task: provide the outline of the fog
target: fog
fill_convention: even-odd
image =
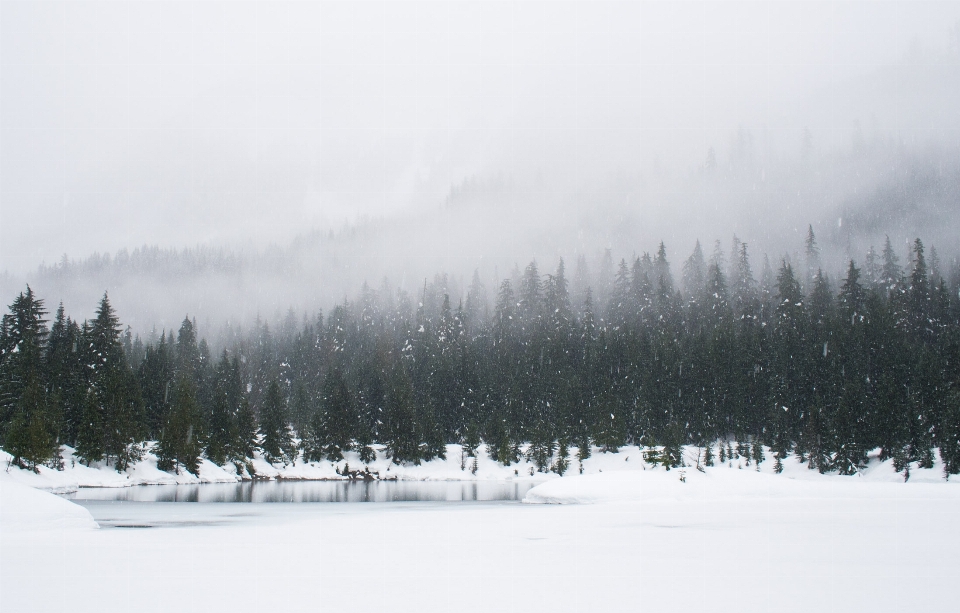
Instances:
[[[99,296],[108,289],[123,319],[141,330],[172,326],[187,312],[212,323],[320,309],[386,277],[411,293],[442,270],[463,290],[476,268],[489,288],[535,257],[545,272],[584,253],[595,267],[605,249],[627,258],[666,243],[675,274],[696,241],[728,245],[734,234],[775,261],[801,248],[809,223],[816,229],[833,274],[887,235],[899,246],[918,234],[947,257],[955,255],[960,173],[960,4],[950,2],[5,2],[0,3],[0,271],[6,303],[28,282],[50,303],[62,300],[75,317],[89,317]]]

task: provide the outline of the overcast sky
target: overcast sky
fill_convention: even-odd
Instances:
[[[853,126],[848,101],[831,99],[836,86],[918,58],[917,50],[950,48],[958,40],[959,2],[72,2],[0,1],[0,269],[24,271],[67,254],[74,257],[147,243],[168,246],[285,240],[297,232],[357,217],[398,214],[405,207],[439,204],[451,185],[471,176],[560,170],[576,182],[651,165],[684,167],[702,160],[709,146],[721,147],[740,126],[782,135],[784,144],[796,142],[803,127],[820,134],[848,134]],[[911,108],[879,105],[862,115],[892,131],[906,125],[935,132],[944,125],[924,124]]]

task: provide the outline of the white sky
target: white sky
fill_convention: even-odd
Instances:
[[[477,174],[565,171],[579,180],[651,164],[694,165],[711,145],[724,146],[737,126],[762,127],[791,143],[804,126],[822,134],[850,132],[853,122],[844,100],[816,100],[834,85],[910,60],[912,47],[947,46],[956,39],[960,2],[601,2],[25,2],[2,0],[0,4],[0,270],[28,270],[41,262],[150,243],[165,246],[279,240],[323,223],[336,224],[356,216],[391,214],[413,204],[438,203],[452,184]],[[884,106],[863,114],[890,129],[918,125],[912,109]]]

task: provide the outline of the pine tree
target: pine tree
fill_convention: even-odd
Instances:
[[[759,466],[765,459],[763,450],[763,446],[759,438],[760,437],[754,437],[752,449],[752,455],[753,459],[757,466],[759,471]]]
[[[472,332],[478,332],[484,329],[488,322],[488,307],[486,290],[480,278],[479,271],[475,270],[471,284],[467,295],[466,306],[466,324],[468,329]]]
[[[529,333],[537,323],[541,314],[542,300],[542,285],[536,261],[531,261],[524,270],[519,291],[518,315],[522,326]]]
[[[90,385],[96,396],[96,404],[101,412],[102,436],[102,447],[107,460],[113,459],[116,470],[122,472],[130,464],[140,459],[143,450],[137,441],[142,439],[141,426],[142,420],[142,399],[139,388],[123,352],[121,337],[122,328],[105,292],[96,313],[96,317],[90,326],[85,341],[87,348],[86,355]]]
[[[707,276],[707,266],[699,240],[695,244],[694,250],[690,257],[685,261],[682,272],[682,283],[683,289],[687,296],[695,297],[701,295],[705,288]]]
[[[480,429],[478,425],[475,421],[471,421],[468,425],[462,441],[463,450],[467,457],[476,457],[476,453],[478,448],[481,443],[480,433]]]
[[[0,326],[0,443],[13,456],[13,463],[36,470],[37,465],[47,462],[59,463],[59,429],[61,413],[48,392],[46,366],[44,358],[48,334],[43,303],[27,285],[26,292],[19,295],[10,306],[10,313],[3,316]]]
[[[164,427],[170,404],[174,374],[174,368],[169,347],[166,341],[166,334],[162,333],[158,343],[146,349],[144,357],[139,366],[137,374],[144,403],[147,437],[151,439],[158,439],[160,430]]]
[[[326,374],[324,381],[322,396],[322,419],[320,432],[318,432],[322,447],[322,454],[335,463],[343,458],[343,452],[352,448],[353,434],[357,428],[357,417],[353,401],[342,374],[339,368],[335,368]]]
[[[217,465],[223,465],[232,455],[233,443],[237,436],[236,412],[238,407],[233,403],[237,401],[231,398],[231,362],[225,349],[216,368],[215,381],[211,411],[206,426],[206,456]]]
[[[881,269],[881,276],[878,284],[883,292],[885,298],[889,297],[898,287],[902,285],[902,271],[899,265],[899,260],[892,246],[889,236],[887,236],[882,254],[883,263]]]
[[[244,395],[240,400],[240,404],[237,413],[237,422],[236,437],[231,446],[231,454],[234,460],[238,461],[248,458],[252,458],[256,449],[260,444],[260,429],[254,412],[248,399]]]
[[[926,263],[924,256],[924,246],[918,237],[914,243],[913,250],[914,262],[909,281],[908,293],[909,324],[911,331],[919,338],[927,340],[931,331],[929,327],[930,303],[931,293],[929,287],[929,282]]]
[[[880,287],[883,276],[883,267],[881,263],[881,256],[876,252],[875,248],[871,245],[865,257],[864,270],[864,275],[866,288],[870,290],[876,290]]]
[[[93,463],[103,460],[105,452],[103,444],[103,416],[98,403],[96,393],[91,388],[84,396],[81,419],[78,429],[76,444],[76,456],[89,466]]]
[[[177,377],[171,408],[157,445],[158,467],[162,470],[173,470],[179,474],[181,465],[188,473],[198,473],[202,448],[202,429],[200,407],[196,395],[196,386],[187,373],[182,373]]]
[[[412,385],[403,365],[398,363],[392,367],[385,401],[382,443],[386,446],[388,455],[396,465],[410,462],[419,465],[423,458],[420,447],[420,430],[415,411]]]
[[[50,329],[45,354],[45,366],[51,415],[58,423],[58,433],[60,442],[70,445],[75,445],[77,431],[82,414],[84,387],[81,380],[82,367],[77,356],[78,328],[66,314],[62,302],[57,310],[54,322]]]
[[[940,424],[936,436],[940,454],[943,465],[944,476],[947,480],[952,475],[960,474],[960,391],[953,389],[944,400],[944,410],[941,416]]]
[[[636,274],[632,276],[625,260],[621,259],[613,284],[612,293],[608,310],[608,319],[616,326],[624,327],[634,316],[639,315],[640,307],[639,300],[643,291],[642,287],[649,282],[640,280],[642,274],[639,263],[635,266]],[[631,287],[637,288],[631,293]],[[637,280],[632,282],[632,277]]]
[[[805,285],[809,288],[813,282],[818,272],[821,268],[820,249],[817,243],[811,223],[808,228],[808,232],[805,241],[805,254],[806,272]]]
[[[565,473],[569,465],[569,451],[568,442],[566,439],[559,441],[558,448],[557,459],[554,468],[554,472],[561,476]]]
[[[806,332],[806,315],[803,308],[803,294],[790,264],[783,261],[778,276],[778,303],[775,313],[774,327],[772,332],[770,366],[772,370],[769,404],[771,411],[768,421],[771,427],[771,444],[780,456],[790,448],[792,442],[798,440],[801,429],[801,414],[809,403],[805,374],[807,370],[803,342]],[[802,456],[803,448],[796,450]]]
[[[275,378],[269,384],[260,409],[260,431],[261,437],[260,448],[268,462],[273,463],[281,461],[286,463],[294,448],[292,434],[287,418],[286,400],[283,395],[278,382]]]

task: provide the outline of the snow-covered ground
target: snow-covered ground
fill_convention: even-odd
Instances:
[[[124,503],[111,511],[135,518],[162,513],[172,521],[143,529],[95,528],[86,510],[49,493],[30,490],[17,481],[23,476],[0,471],[0,611],[232,611],[259,610],[506,611],[635,610],[863,611],[954,610],[956,599],[955,579],[960,575],[960,487],[937,470],[914,471],[908,484],[888,466],[878,463],[860,476],[820,475],[789,459],[782,475],[774,475],[769,459],[760,468],[731,465],[683,470],[643,467],[636,448],[615,454],[594,454],[580,476],[575,460],[570,475],[543,483],[528,492],[526,501],[568,504],[473,503],[207,504]],[[441,471],[420,473],[440,479]]]
[[[199,474],[167,472],[157,469],[157,457],[150,452],[149,445],[143,459],[121,473],[102,461],[89,467],[75,459],[73,449],[64,446],[64,470],[60,471],[41,466],[38,473],[10,467],[10,455],[0,449],[0,465],[11,479],[32,487],[59,493],[68,493],[83,487],[115,488],[142,485],[189,485],[207,483],[234,483],[251,478],[250,467],[257,479],[320,480],[343,480],[345,471],[368,470],[380,479],[421,481],[426,480],[458,481],[523,480],[543,481],[557,478],[558,474],[538,472],[533,464],[525,459],[507,467],[491,459],[482,444],[477,453],[475,471],[474,458],[463,456],[461,445],[448,445],[446,459],[437,459],[417,465],[395,465],[377,445],[377,460],[365,465],[356,452],[347,452],[341,462],[319,462],[269,463],[258,454],[238,471],[233,464],[219,466],[205,459],[201,461]],[[641,448],[627,445],[615,453],[602,453],[595,447],[591,456],[580,463],[576,458],[576,450],[571,448],[567,475],[616,471],[642,471],[650,467],[644,463]],[[874,451],[868,467],[856,476],[822,475],[791,458],[784,460],[782,476],[792,479],[829,479],[903,482],[903,475],[894,471],[892,461],[878,462]],[[910,482],[944,482],[942,464],[938,461],[932,469],[911,468]],[[754,471],[757,467],[740,458],[723,464],[730,469]],[[775,474],[770,452],[766,450],[766,459],[760,466],[760,473]],[[691,471],[700,450],[688,447],[684,454]]]
[[[533,464],[526,460],[508,467],[493,460],[481,449],[476,458],[476,472],[473,458],[464,456],[460,445],[448,445],[446,460],[437,459],[418,465],[396,465],[390,460],[379,445],[376,460],[364,465],[356,452],[347,452],[343,460],[335,463],[327,461],[319,462],[268,463],[259,453],[239,470],[233,464],[219,466],[205,459],[201,461],[199,474],[166,472],[158,469],[156,456],[148,450],[143,459],[123,472],[119,472],[103,461],[88,467],[75,458],[73,449],[64,446],[64,469],[60,471],[41,466],[38,473],[9,467],[11,456],[0,450],[0,464],[11,478],[26,485],[59,493],[68,493],[80,487],[97,487],[112,488],[142,485],[162,485],[214,483],[232,483],[251,478],[250,467],[257,479],[320,480],[342,480],[346,471],[368,470],[380,479],[401,480],[542,480],[558,477],[552,473],[537,473]],[[585,460],[585,469],[597,471],[628,457],[632,449],[634,463],[641,457],[637,448],[626,448],[626,454],[608,462],[602,456]],[[580,470],[574,458],[571,470]],[[601,454],[615,456],[619,454]]]

